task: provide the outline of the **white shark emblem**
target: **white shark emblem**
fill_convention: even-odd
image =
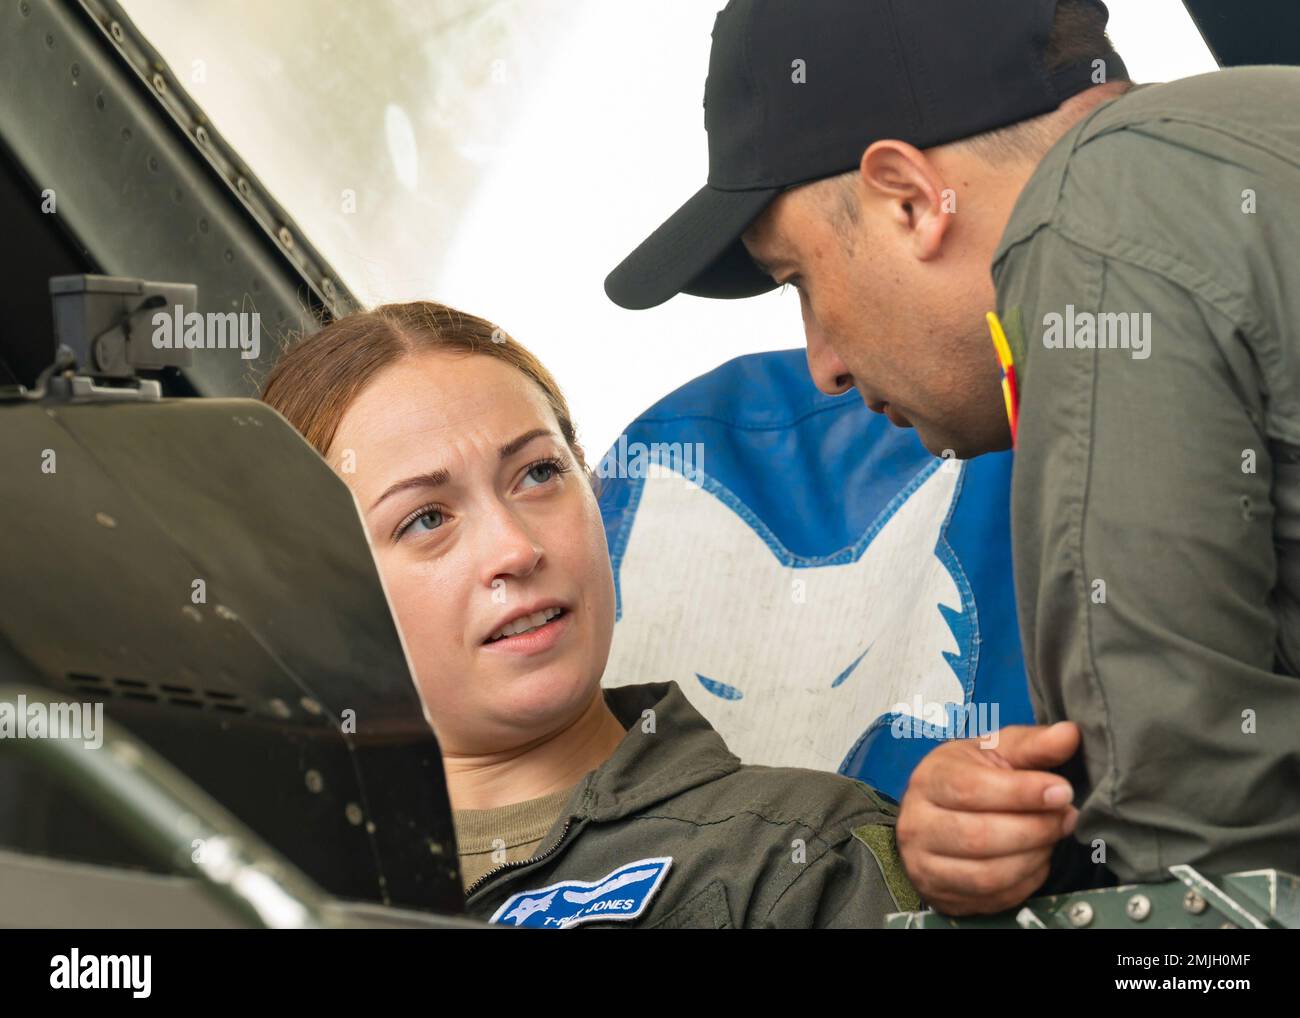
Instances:
[[[619,572],[622,617],[615,629],[604,685],[674,680],[744,762],[836,771],[874,720],[890,712],[931,714],[934,705],[965,703],[966,691],[945,654],[967,655],[961,666],[973,675],[975,647],[962,648],[939,607],[973,614],[948,566],[936,552],[965,467],[955,461],[935,462],[899,493],[868,532],[869,542],[855,561],[823,565],[797,560],[768,533],[768,540],[714,494],[663,468],[646,477]]]
[[[533,898],[524,898],[508,913],[504,916],[504,920],[512,920],[518,925],[522,925],[533,913],[547,910],[553,901],[557,892],[553,891],[543,897]]]

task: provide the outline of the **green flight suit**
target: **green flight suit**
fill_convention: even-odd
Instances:
[[[1020,625],[1036,715],[1042,723],[1070,719],[1082,726],[1085,774],[1077,775],[1078,841],[1104,851],[1106,864],[1123,880],[1160,879],[1175,862],[1217,872],[1272,866],[1300,873],[1300,295],[1300,69],[1263,67],[1234,69],[1134,90],[1094,111],[1048,152],[1018,199],[993,263],[998,309],[1016,350],[1021,395],[1013,486],[1013,549]]]
[[[581,780],[534,856],[492,869],[467,889],[467,913],[502,925],[560,929],[583,925],[654,928],[881,928],[888,913],[917,908],[919,902],[902,868],[892,836],[897,809],[859,782],[828,772],[742,764],[674,682],[605,688],[603,696],[628,733],[608,761]]]

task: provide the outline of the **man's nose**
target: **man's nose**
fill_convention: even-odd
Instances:
[[[848,368],[817,329],[806,328],[807,357],[810,374],[817,388],[828,395],[837,395],[846,391],[853,387],[853,377]]]

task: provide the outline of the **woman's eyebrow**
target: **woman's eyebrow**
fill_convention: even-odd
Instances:
[[[536,428],[522,434],[499,448],[499,457],[503,460],[513,455],[534,439],[543,436],[552,436],[558,438],[552,431],[546,428]]]
[[[369,511],[373,511],[378,505],[391,496],[405,490],[413,488],[434,488],[448,483],[452,477],[446,468],[440,468],[433,471],[409,477],[390,486],[371,506]],[[544,428],[536,428],[526,432],[499,447],[499,459],[504,460],[513,455],[536,438],[546,436],[558,437],[551,430]]]

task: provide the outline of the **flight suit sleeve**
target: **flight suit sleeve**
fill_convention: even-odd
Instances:
[[[999,312],[1020,319],[1025,348],[1013,486],[1013,552],[1018,611],[1035,713],[1042,724],[1069,719],[1082,727],[1082,773],[1075,789],[1080,816],[1075,837],[1126,881],[1167,878],[1170,864],[1189,863],[1210,872],[1296,863],[1300,834],[1299,689],[1294,678],[1276,672],[1277,622],[1269,604],[1276,580],[1272,460],[1254,339],[1206,289],[1184,286],[1176,260],[1118,258],[1081,245],[1047,226],[1008,260],[999,280]],[[1087,313],[1097,328],[1103,314],[1117,314],[1146,333],[1147,349],[1054,346],[1086,337]]]
[[[803,870],[784,891],[761,923],[763,928],[818,929],[882,928],[889,913],[919,909],[921,903],[904,870],[895,839],[896,806],[888,810],[860,815],[857,822],[848,824],[851,833],[805,865]]]

